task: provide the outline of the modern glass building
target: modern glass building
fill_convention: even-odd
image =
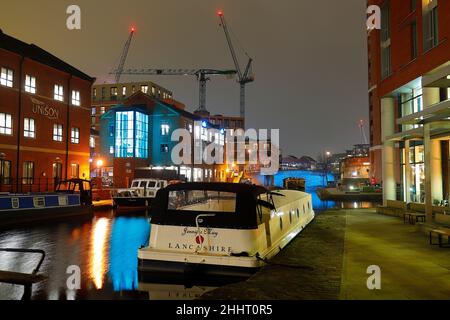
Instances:
[[[148,137],[149,131],[149,117],[147,114],[137,111],[117,111],[115,114],[115,150],[114,155],[118,158],[147,158],[149,153],[149,141]]]

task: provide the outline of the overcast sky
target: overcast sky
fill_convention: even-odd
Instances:
[[[131,25],[136,25],[137,29],[125,67],[150,68],[206,68],[229,69],[234,67],[224,35],[215,12],[222,8],[229,25],[239,41],[235,43],[241,64],[245,67],[246,59],[240,45],[254,58],[255,82],[247,85],[247,128],[279,128],[283,154],[316,156],[325,150],[340,152],[362,141],[357,122],[364,118],[368,130],[367,65],[365,0],[276,0],[132,0],[122,1],[100,0],[32,0],[2,1],[0,15],[0,28],[6,33],[26,42],[35,43],[102,82],[113,79],[107,74],[118,62]],[[215,78],[208,83],[207,107],[212,114],[239,115],[239,86],[235,81],[224,78]],[[122,77],[122,80],[151,80],[173,91],[175,99],[185,103],[191,112],[198,107],[198,83],[191,77],[148,77],[142,78]],[[82,30],[70,32],[66,27],[66,7],[71,4],[80,5],[82,12]]]

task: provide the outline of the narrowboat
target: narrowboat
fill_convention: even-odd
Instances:
[[[0,226],[23,223],[28,222],[39,221],[70,216],[87,215],[92,215],[92,196],[90,186],[90,181],[79,179],[73,179],[65,181],[60,181],[56,187],[54,192],[36,193],[0,193]]]
[[[115,207],[120,208],[126,207],[139,208],[144,208],[149,207],[156,196],[157,191],[162,188],[166,187],[168,183],[166,180],[163,180],[144,178],[133,180],[130,188],[116,190],[112,196]]]
[[[149,246],[138,250],[138,268],[140,272],[169,273],[179,274],[194,273],[229,276],[243,276],[251,274],[263,266],[303,230],[314,218],[311,195],[300,191],[292,190],[270,191],[260,186],[244,184],[222,183],[184,183],[169,186],[159,191],[153,203]]]

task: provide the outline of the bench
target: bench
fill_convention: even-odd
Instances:
[[[40,254],[41,257],[36,267],[31,274],[27,273],[23,273],[10,271],[0,271],[0,283],[4,283],[16,285],[22,285],[24,288],[24,292],[21,300],[30,300],[32,293],[32,285],[43,281],[47,278],[44,275],[38,274],[40,268],[45,258],[45,253],[43,250],[27,249],[0,248],[0,251],[4,252]]]
[[[393,216],[402,216],[407,209],[407,205],[406,203],[401,201],[387,200],[386,205],[387,206],[383,206],[377,207],[377,213],[382,214]]]
[[[450,247],[450,229],[445,230],[443,229],[434,229],[430,231],[429,235],[430,245],[439,245],[439,247],[444,248],[443,237],[445,237],[447,238],[447,247]],[[433,243],[433,235],[436,235],[438,238],[438,243]]]
[[[406,225],[406,218],[408,218],[408,223],[411,224],[415,225],[418,222],[425,222],[426,220],[426,215],[425,213],[413,212],[405,212],[403,215],[404,222]]]

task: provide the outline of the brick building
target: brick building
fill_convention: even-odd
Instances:
[[[5,34],[0,29],[0,173],[2,190],[14,191],[52,189],[54,178],[59,179],[78,177],[89,178],[89,154],[91,87],[94,79],[35,45],[26,43]]]
[[[383,183],[384,200],[398,200],[425,203],[428,214],[431,214],[431,206],[449,197],[449,151],[450,127],[447,120],[450,116],[450,0],[395,0],[385,1],[370,0],[368,4],[381,6],[381,30],[370,30],[368,34],[369,76],[369,93],[371,132],[371,151],[372,173],[375,178]]]

